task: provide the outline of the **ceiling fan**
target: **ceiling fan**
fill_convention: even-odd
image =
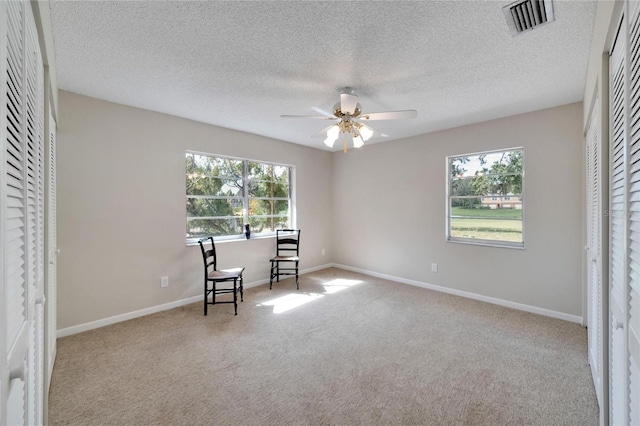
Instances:
[[[282,118],[299,118],[318,119],[334,121],[334,123],[320,132],[320,134],[326,134],[326,138],[324,142],[328,147],[332,148],[336,140],[339,139],[340,135],[344,135],[344,151],[346,154],[348,141],[352,140],[354,148],[359,148],[374,135],[374,129],[363,123],[368,121],[383,120],[406,119],[414,118],[418,115],[416,110],[388,111],[384,112],[362,113],[361,105],[358,102],[358,97],[350,87],[346,87],[340,91],[340,101],[335,104],[333,108],[333,116],[329,115],[314,116],[312,115],[281,115]]]

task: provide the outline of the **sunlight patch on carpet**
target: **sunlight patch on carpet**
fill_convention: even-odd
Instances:
[[[292,293],[257,305],[258,306],[273,306],[273,313],[282,313],[310,302],[319,298],[324,297],[324,294],[313,293],[299,294]]]
[[[336,293],[345,289],[356,285],[363,282],[359,280],[336,279],[323,284],[325,291],[322,293],[291,293],[263,303],[257,304],[257,306],[273,306],[273,313],[280,313],[285,312],[321,298],[327,295]]]
[[[363,282],[359,280],[339,279],[335,279],[324,284],[326,294],[332,294],[356,285]]]

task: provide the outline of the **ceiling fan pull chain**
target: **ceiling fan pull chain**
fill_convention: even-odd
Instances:
[[[347,153],[347,137],[345,133],[344,140],[344,153]]]

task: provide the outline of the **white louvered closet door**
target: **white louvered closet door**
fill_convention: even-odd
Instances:
[[[2,309],[2,330],[0,346],[3,355],[0,364],[0,424],[17,425],[26,424],[31,425],[42,424],[43,319],[41,313],[44,301],[40,289],[43,282],[43,211],[44,185],[43,90],[43,68],[34,18],[30,2],[4,1],[0,4],[2,19],[2,81],[1,127],[2,133],[0,196],[2,203],[1,221],[2,231]]]
[[[629,193],[630,205],[630,228],[629,267],[630,271],[628,284],[626,288],[627,316],[623,327],[626,331],[627,354],[625,363],[628,367],[628,384],[627,417],[631,425],[640,425],[640,2],[634,1],[627,4],[630,24],[628,30],[629,41],[628,45],[629,87],[627,99],[628,110],[628,133],[630,149],[629,179],[630,183]]]
[[[610,267],[609,296],[610,306],[609,331],[610,341],[609,345],[610,407],[610,421],[612,425],[628,425],[625,403],[628,398],[626,383],[626,342],[624,326],[626,315],[626,303],[625,290],[628,274],[627,237],[627,206],[628,182],[627,158],[625,97],[626,87],[625,63],[626,37],[624,29],[626,19],[624,19],[610,57],[610,163]]]
[[[587,174],[586,178],[587,212],[587,240],[589,268],[587,272],[588,294],[588,357],[598,401],[600,407],[604,407],[602,398],[605,391],[602,386],[604,373],[603,352],[605,345],[603,340],[602,253],[602,193],[601,188],[602,162],[600,132],[600,99],[598,95],[591,112],[586,137],[586,164]]]
[[[2,379],[3,384],[2,393],[4,418],[0,420],[8,424],[24,424],[26,420],[26,378],[28,341],[26,264],[26,199],[25,153],[24,57],[24,45],[23,11],[19,3],[14,2],[4,3],[6,26],[6,72],[4,89],[7,97],[6,112],[3,116],[6,129],[3,151],[4,181],[3,185],[4,217],[3,224],[5,275],[5,303],[6,333],[5,350],[6,364]]]
[[[612,218],[610,248],[612,254],[610,266],[611,270],[610,291],[610,418],[612,425],[640,425],[640,229],[640,2],[627,0],[624,5],[623,14],[617,37],[611,52],[610,63],[610,105],[611,127],[610,143],[612,152],[611,197]],[[618,149],[622,151],[622,162],[617,162],[616,153]],[[613,206],[623,206],[621,217],[618,210]]]

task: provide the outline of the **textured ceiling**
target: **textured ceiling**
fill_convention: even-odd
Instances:
[[[314,114],[331,111],[342,87],[354,87],[364,112],[417,109],[418,119],[370,122],[371,126],[388,137],[376,136],[370,142],[381,142],[564,104],[582,100],[596,4],[592,1],[554,1],[556,21],[513,38],[501,9],[511,1],[345,2],[321,1],[217,2],[197,1],[51,1],[59,89],[326,150],[321,138],[311,138],[329,123],[319,120],[279,118],[281,114]]]

